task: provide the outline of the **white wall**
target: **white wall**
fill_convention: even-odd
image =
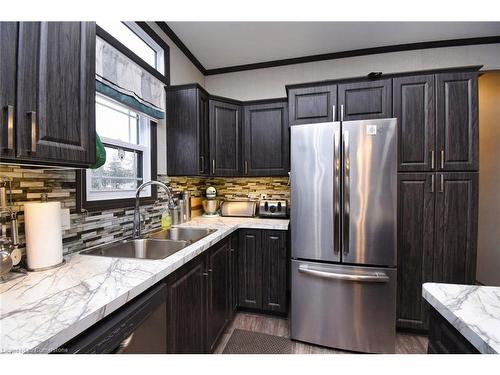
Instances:
[[[481,45],[419,50],[381,54],[316,62],[216,75],[205,77],[205,88],[212,94],[243,100],[251,100],[282,97],[286,96],[285,85],[290,84],[363,76],[373,71],[380,71],[386,73],[391,73],[473,65],[484,65],[483,70],[500,69],[500,44],[491,44],[489,45]]]
[[[198,83],[204,87],[205,85],[205,77],[173,42],[154,22],[148,22],[148,25],[161,37],[162,37],[170,48],[170,80],[172,85],[192,83]],[[158,123],[157,130],[157,164],[158,174],[166,174],[166,124],[164,119]]]
[[[477,270],[476,279],[486,285],[500,286],[500,175],[499,171],[500,153],[500,72],[484,74],[479,80],[479,122],[480,142],[479,146],[480,154],[479,195],[479,216]]]

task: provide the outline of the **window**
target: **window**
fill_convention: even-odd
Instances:
[[[98,25],[107,32],[128,48],[148,64],[158,71],[162,74],[165,74],[164,61],[164,48],[159,45],[140,27],[134,22],[128,22],[112,21],[100,23],[99,21]]]
[[[105,208],[100,203],[107,201],[111,208],[133,206],[136,188],[142,183],[156,178],[156,168],[152,162],[155,155],[155,130],[149,117],[127,107],[100,94],[96,94],[96,130],[106,150],[106,163],[98,169],[87,169],[84,173],[83,180],[80,185],[85,191],[82,201],[81,208]],[[154,201],[154,193],[150,186],[141,191],[141,198],[149,198]],[[120,205],[115,204],[120,200]]]

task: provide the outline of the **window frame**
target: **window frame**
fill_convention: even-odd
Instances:
[[[151,45],[148,41],[143,38],[135,29],[134,31],[135,25],[151,38],[153,42],[163,49],[163,56],[164,74],[157,70],[118,40],[101,27],[96,24],[96,36],[102,39],[120,52],[122,53],[138,65],[166,85],[170,85],[170,48],[161,37],[156,34],[146,22],[124,22],[124,25],[127,27],[139,37],[144,40],[145,44]]]
[[[81,211],[99,211],[112,209],[131,208],[135,207],[135,198],[123,198],[96,200],[87,200],[87,169],[81,169],[77,171],[76,178],[77,186],[76,197],[77,209]],[[158,122],[149,118],[150,124],[150,163],[151,167],[150,180],[156,180],[157,178],[157,126]],[[157,189],[153,184],[151,187],[151,197],[140,197],[140,204],[143,205],[153,204],[158,198]],[[145,175],[143,170],[143,176]]]

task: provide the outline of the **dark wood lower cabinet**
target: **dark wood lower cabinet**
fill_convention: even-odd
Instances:
[[[239,272],[238,267],[238,244],[239,240],[237,231],[231,235],[229,246],[229,257],[230,279],[230,301],[229,305],[230,315],[231,318],[238,307],[238,291],[239,293],[238,282],[239,282],[238,277]]]
[[[428,347],[428,354],[478,354],[479,352],[468,340],[441,315],[431,306],[430,311],[429,338]]]
[[[216,245],[208,251],[208,267],[207,271],[208,275],[207,302],[207,348],[208,352],[213,352],[219,338],[222,334],[229,320],[230,280],[229,259],[229,245],[228,241],[224,241],[224,243]]]
[[[268,312],[286,314],[288,310],[287,288],[288,282],[288,264],[286,231],[260,230],[246,230],[240,230],[239,253],[239,307]]]
[[[206,276],[205,257],[203,256],[191,261],[167,278],[167,283],[168,287],[167,294],[167,347],[168,353],[204,353],[206,350],[205,342],[206,322]]]

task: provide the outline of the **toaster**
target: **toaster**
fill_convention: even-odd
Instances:
[[[287,200],[260,200],[259,209],[259,217],[283,218],[287,217]]]

